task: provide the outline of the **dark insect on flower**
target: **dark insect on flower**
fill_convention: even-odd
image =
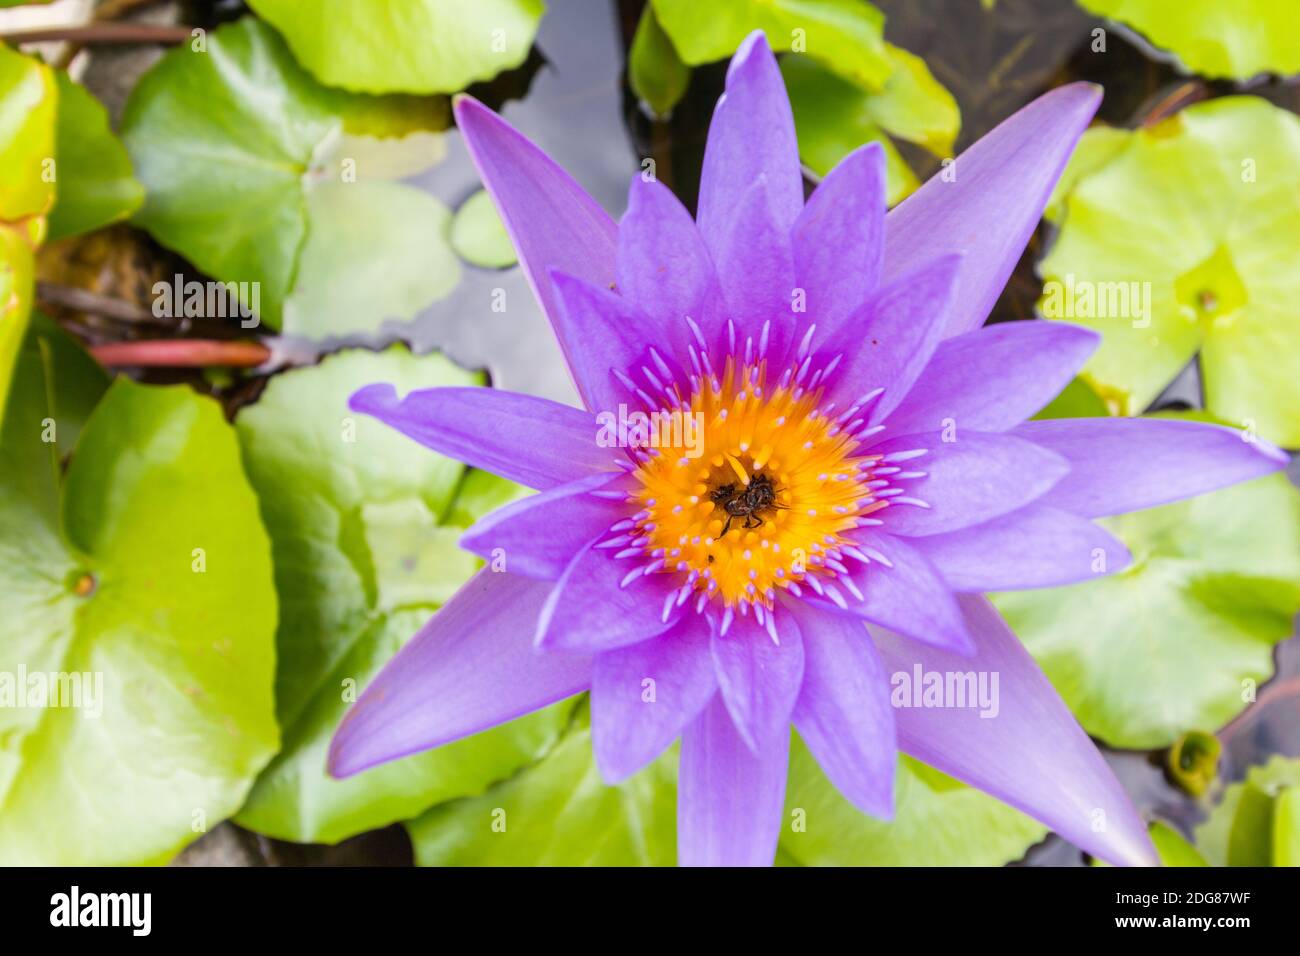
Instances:
[[[747,486],[739,487],[734,483],[727,483],[715,489],[711,494],[712,500],[720,505],[728,516],[720,536],[725,536],[734,518],[744,518],[743,529],[759,528],[764,523],[760,513],[765,510],[786,510],[785,506],[778,504],[776,499],[778,491],[769,476],[765,474],[754,474]]]

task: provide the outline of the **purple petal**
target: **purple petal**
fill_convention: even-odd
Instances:
[[[1262,440],[1246,441],[1241,433],[1220,425],[1163,419],[1083,418],[1027,422],[1013,432],[1062,456],[1069,462],[1070,472],[1039,502],[1089,517],[1117,514],[1146,508],[1190,497],[1286,468],[1287,455]]]
[[[887,627],[914,639],[967,653],[974,648],[955,595],[929,560],[905,539],[894,538],[875,531],[859,531],[856,536],[862,546],[884,557],[888,565],[874,559],[865,572],[857,576],[858,587],[865,597],[862,601],[846,600],[846,607],[841,608],[827,600],[811,598],[812,603]]]
[[[538,647],[548,650],[585,653],[603,652],[648,639],[669,630],[682,614],[674,605],[667,615],[664,611],[668,586],[661,585],[657,574],[636,577],[622,587],[624,579],[639,566],[632,561],[616,560],[609,551],[588,547],[578,553],[553,588],[537,621],[536,640]]]
[[[671,191],[658,180],[647,181],[638,176],[632,180],[627,211],[619,226],[618,249],[618,288],[620,293],[656,320],[675,356],[685,354],[689,332],[685,316],[695,319],[709,343],[717,340],[724,316],[718,307],[721,294],[713,264],[691,215]]]
[[[892,505],[876,515],[890,534],[916,536],[943,533],[978,524],[1018,509],[1043,495],[1069,472],[1070,465],[1063,457],[1032,442],[1007,434],[990,434],[958,429],[953,442],[934,441],[935,436],[906,435],[873,446],[870,452],[886,454],[924,448],[928,453],[907,462],[909,468],[925,472],[925,477],[904,482],[908,497],[925,502],[929,508],[912,505]]]
[[[885,281],[890,281],[941,255],[956,252],[966,255],[953,308],[948,315],[947,335],[957,335],[982,325],[1003,289],[1036,226],[1048,198],[1077,141],[1102,100],[1100,87],[1076,82],[1043,95],[1000,124],[889,213],[886,220]]]
[[[873,408],[872,421],[881,421],[908,395],[942,338],[945,320],[962,263],[958,256],[947,256],[929,263],[885,287],[847,319],[825,346],[826,352],[845,356],[826,397],[846,405],[878,386],[886,389]]]
[[[792,233],[797,285],[806,291],[808,312],[824,334],[830,334],[867,299],[878,283],[883,261],[885,201],[885,173],[883,148],[874,141],[851,152],[832,169],[810,197],[795,223]]]
[[[603,778],[611,785],[622,781],[656,758],[700,712],[716,692],[717,686],[709,644],[709,628],[704,616],[693,614],[685,616],[673,630],[652,639],[598,655],[592,668],[591,715],[594,754]],[[646,680],[652,681],[653,694],[647,700]]]
[[[538,655],[529,640],[531,628],[550,590],[548,585],[511,575],[483,570],[467,583],[385,667],[348,712],[330,743],[328,766],[331,776],[346,777],[375,765],[452,741],[504,722],[584,690],[590,684],[591,660],[570,655]]]
[[[711,122],[702,166],[697,220],[706,243],[715,256],[733,231],[733,220],[748,188],[762,177],[767,179],[773,217],[783,235],[788,233],[803,205],[803,187],[793,118],[783,79],[765,36],[757,30],[742,41],[728,68],[725,94],[719,99]]]
[[[618,405],[636,397],[614,376],[614,370],[626,373],[640,365],[650,343],[662,342],[655,324],[628,299],[559,271],[552,271],[551,276],[560,305],[560,319],[554,323],[556,334],[567,354],[586,407],[595,412],[617,412]]]
[[[348,401],[351,410],[372,416],[435,451],[541,491],[598,473],[613,473],[617,463],[616,451],[597,445],[598,428],[593,414],[544,399],[490,388],[436,388],[411,392],[400,400],[392,385],[374,384],[355,392]]]
[[[1157,861],[1146,828],[1098,750],[1076,722],[1042,672],[985,598],[965,595],[960,600],[979,648],[974,658],[966,659],[880,631],[873,631],[888,670],[914,678],[917,665],[925,673],[983,676],[988,691],[996,714],[984,718],[982,707],[895,707],[899,746],[910,755],[1031,815],[1094,856],[1116,864],[1155,865]],[[895,684],[896,704],[905,685]]]
[[[790,617],[782,618],[778,632],[780,643],[775,643],[766,629],[758,624],[752,615],[737,617],[725,635],[713,632],[711,650],[720,693],[741,737],[754,752],[758,753],[774,739],[786,739],[792,711],[801,686],[804,664],[803,646],[798,629]]]
[[[889,698],[889,678],[864,624],[839,614],[826,613],[803,604],[790,610],[798,619],[804,647],[805,664],[803,685],[793,714],[795,726],[829,779],[850,802],[863,812],[882,819],[892,819],[894,776],[897,758],[893,710]]]
[[[683,732],[678,782],[678,863],[683,866],[769,866],[773,862],[782,822],[789,746],[789,732],[766,743],[755,755],[739,735],[720,696],[716,696]]]
[[[950,420],[957,428],[998,433],[1021,423],[1057,396],[1100,343],[1100,336],[1093,331],[1057,322],[1019,321],[980,328],[943,341],[905,399],[886,421],[892,433],[938,435]]]
[[[758,337],[764,322],[771,320],[768,357],[775,363],[780,364],[792,340],[797,317],[793,311],[794,267],[792,250],[787,232],[774,218],[766,182],[760,178],[741,198],[730,222],[730,230],[714,249],[714,257],[727,308],[742,333]]]
[[[477,522],[460,540],[460,546],[491,562],[499,548],[509,572],[543,580],[556,581],[579,552],[625,515],[626,507],[613,501],[593,496],[589,493],[607,485],[616,477],[611,474],[598,474],[556,487],[499,508]]]
[[[526,276],[545,313],[555,325],[560,314],[548,270],[556,268],[605,288],[616,279],[616,225],[606,212],[543,151],[489,109],[470,97],[460,96],[454,100],[455,118],[472,158],[514,244]],[[583,381],[575,380],[581,394]]]
[[[1053,587],[1087,580],[1123,570],[1132,560],[1126,547],[1103,529],[1072,513],[1034,503],[1027,507],[979,525],[944,534],[908,539],[928,559],[955,591],[975,592]]]

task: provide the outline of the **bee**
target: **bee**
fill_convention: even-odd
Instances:
[[[778,490],[767,474],[755,474],[744,487],[731,482],[716,488],[711,494],[710,498],[726,512],[727,518],[720,536],[725,536],[735,518],[743,518],[743,529],[760,528],[764,522],[760,512],[767,510],[789,510],[776,501]]]

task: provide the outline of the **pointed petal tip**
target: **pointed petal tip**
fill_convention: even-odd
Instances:
[[[376,383],[362,387],[353,393],[348,400],[348,409],[364,414],[373,414],[375,410],[391,408],[398,403],[398,397],[396,389],[391,383]]]
[[[774,60],[775,59],[765,33],[762,29],[755,29],[744,38],[738,46],[729,64],[726,81],[730,82],[734,72],[748,62],[755,56],[764,57]]]
[[[471,95],[463,93],[455,93],[451,99],[453,115],[456,121],[459,128],[467,117],[472,121],[475,117],[493,112],[480,101]]]

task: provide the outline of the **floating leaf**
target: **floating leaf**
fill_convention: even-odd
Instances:
[[[0,220],[9,223],[45,215],[53,204],[55,195],[54,177],[48,174],[55,154],[55,127],[57,112],[57,92],[53,71],[39,61],[16,52],[0,43]]]
[[[46,322],[36,322],[27,339],[0,444],[5,464],[0,492],[0,589],[6,596],[0,643],[0,699],[26,684],[30,696],[0,707],[0,862],[12,864],[118,865],[162,862],[239,807],[255,775],[275,751],[278,739],[272,696],[276,608],[268,542],[239,459],[238,445],[217,404],[182,387],[147,387],[119,379],[85,421],[97,384],[87,361]],[[60,490],[56,432],[78,432],[76,453]],[[59,694],[57,707],[30,697],[33,674]],[[93,812],[87,812],[87,787],[93,787]]]
[[[1030,846],[1042,840],[1048,831],[1043,825],[990,796],[905,755],[900,755],[895,787],[896,814],[891,823],[866,816],[849,803],[826,778],[798,736],[793,737],[781,850],[804,865],[851,866],[996,866],[1022,857]]]
[[[452,223],[450,234],[451,245],[462,258],[471,264],[486,268],[505,268],[517,262],[516,252],[490,196],[485,190],[480,190],[469,197],[457,211]]]
[[[56,74],[59,93],[56,149],[58,189],[57,200],[49,218],[49,239],[56,239],[87,232],[126,218],[139,208],[144,198],[143,188],[134,178],[129,156],[109,128],[107,113],[98,100],[61,70]]]
[[[449,515],[472,520],[483,513],[477,505],[514,496],[518,487],[489,475],[478,480],[464,503],[474,514],[457,512],[456,495],[466,468],[347,408],[348,396],[364,385],[388,381],[400,389],[473,384],[481,380],[437,355],[415,357],[402,345],[378,353],[356,350],[334,354],[315,367],[287,372],[273,378],[257,403],[240,411],[236,427],[272,540],[282,611],[278,636],[277,708],[285,738],[282,751],[261,776],[237,820],[246,827],[287,840],[332,843],[356,833],[416,815],[436,802],[477,792],[543,754],[557,739],[566,712],[553,708],[456,743],[392,762],[341,781],[328,778],[324,770],[329,741],[349,705],[377,672],[482,563],[456,545],[463,528],[448,524]]]
[[[1286,446],[1300,446],[1300,272],[1293,267],[1300,254],[1300,118],[1255,97],[1229,97],[1197,104],[1149,129],[1128,133],[1090,131],[1084,138],[1084,162],[1093,167],[1081,175],[1067,174],[1076,184],[1055,207],[1063,223],[1057,241],[1039,267],[1046,284],[1040,308],[1046,316],[1092,327],[1105,337],[1082,374],[1121,414],[1137,414],[1147,407],[1199,350],[1206,408],[1218,418],[1252,429]]]
[[[1084,380],[1076,377],[1070,381],[1056,398],[1032,418],[1037,419],[1050,419],[1092,417],[1106,417],[1110,412],[1103,401]]]
[[[880,142],[886,151],[887,200],[894,205],[919,186],[919,180],[896,149],[888,134],[916,143],[938,156],[949,155],[960,127],[960,115],[953,96],[933,78],[921,59],[887,44],[889,56],[898,66],[881,92],[870,92],[852,84],[808,56],[788,55],[780,64],[793,107],[801,158],[817,175],[825,175],[849,152],[870,141]]]
[[[407,824],[419,866],[604,866],[637,865],[672,866],[676,860],[676,747],[619,786],[606,786],[592,759],[590,733],[583,705],[574,726],[544,758],[479,795],[438,806]]]
[[[659,116],[667,115],[686,92],[690,81],[690,68],[683,63],[655,16],[653,6],[647,5],[643,10],[628,56],[628,80],[633,92]]]
[[[1279,473],[1187,500],[1098,521],[1127,545],[1134,559],[1128,570],[1068,587],[998,594],[993,599],[1086,730],[1114,746],[1143,749],[1169,746],[1187,727],[1221,727],[1244,708],[1243,681],[1262,682],[1273,672],[1272,646],[1292,634],[1292,619],[1300,607],[1300,493]]]
[[[1297,840],[1295,806],[1300,787],[1300,759],[1275,755],[1264,765],[1250,768],[1244,781],[1229,785],[1207,820],[1195,829],[1196,844],[1209,862],[1216,866],[1256,866],[1295,865],[1294,852]]]
[[[45,230],[44,215],[54,200],[54,177],[47,175],[54,155],[57,92],[51,70],[36,60],[17,53],[0,43],[0,423],[4,422],[4,410],[17,355],[22,345],[31,309],[33,282],[33,248],[42,240]]]
[[[460,268],[445,246],[447,210],[427,193],[399,184],[373,182],[393,175],[393,163],[374,154],[385,146],[377,133],[400,131],[390,101],[326,89],[299,67],[273,29],[247,17],[217,29],[208,39],[207,53],[184,48],[171,51],[138,83],[126,107],[122,135],[148,196],[135,221],[207,273],[225,282],[256,283],[263,321],[308,337],[373,331],[384,318],[406,319],[454,286]],[[387,143],[399,155],[398,174],[410,171],[414,162],[398,138]],[[445,123],[445,109],[434,104],[415,113],[428,123]],[[432,146],[420,138],[415,146],[427,154]]]
[[[5,421],[5,402],[10,390],[15,364],[26,332],[31,311],[34,286],[34,264],[32,248],[19,232],[0,224],[0,426]]]
[[[684,63],[693,66],[728,58],[752,31],[762,28],[773,51],[806,52],[852,82],[868,90],[881,90],[895,69],[882,36],[884,18],[878,9],[862,0],[731,0],[703,3],[698,0],[651,0],[656,17]]]
[[[378,4],[368,0],[334,0],[326,12],[297,0],[251,0],[248,5],[283,34],[299,61],[325,85],[372,93],[397,92],[426,93],[457,91],[521,64],[527,56],[545,7],[543,0],[386,0]]]
[[[1247,79],[1265,71],[1285,75],[1300,72],[1300,33],[1295,28],[1295,7],[1291,0],[1238,0],[1234,3],[1224,3],[1219,0],[1078,0],[1090,12],[1122,22],[1146,36],[1157,47],[1173,52],[1191,71],[1215,78]]]
[[[411,319],[423,306],[448,294],[459,280],[459,264],[445,241],[452,217],[444,205],[425,192],[396,183],[373,181],[352,183],[324,182],[309,191],[307,209],[311,227],[301,251],[296,287],[284,304],[284,332],[306,336],[339,336],[376,327],[384,317]]]

